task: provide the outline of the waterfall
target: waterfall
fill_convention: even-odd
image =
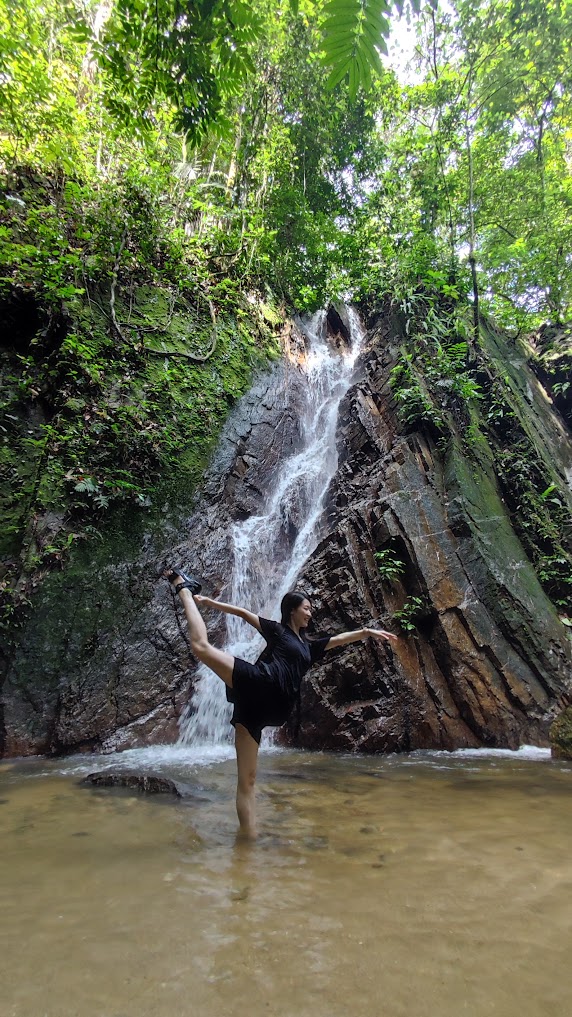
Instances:
[[[337,468],[336,429],[340,403],[349,388],[363,333],[357,314],[349,307],[348,312],[351,334],[351,349],[344,353],[335,352],[325,340],[325,311],[318,312],[303,328],[308,341],[308,354],[305,366],[305,403],[301,419],[302,449],[277,465],[272,486],[262,512],[233,525],[234,570],[229,586],[231,603],[243,606],[265,617],[280,619],[280,600],[295,584],[295,580],[322,537],[321,526],[327,490]],[[181,719],[179,743],[195,747],[219,745],[229,741],[233,735],[229,720],[232,709],[226,700],[224,683],[202,664],[198,670],[193,696]],[[235,656],[254,662],[264,645],[261,636],[241,619],[227,615],[227,640],[223,648]]]

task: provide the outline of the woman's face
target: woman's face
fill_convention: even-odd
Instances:
[[[306,628],[311,620],[312,614],[310,602],[306,599],[304,599],[299,606],[294,609],[291,614],[291,620],[293,624],[299,628]]]

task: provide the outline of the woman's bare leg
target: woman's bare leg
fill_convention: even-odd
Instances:
[[[197,659],[204,663],[224,681],[227,686],[232,687],[232,679],[234,664],[234,657],[230,654],[214,647],[209,642],[206,626],[197,606],[189,589],[182,589],[179,594],[186,616],[190,637],[192,652]],[[169,576],[170,581],[174,584],[182,581],[180,576]]]
[[[235,731],[235,744],[237,759],[238,780],[237,784],[236,805],[241,833],[250,839],[254,839],[257,835],[255,809],[255,786],[259,745],[242,724],[236,724]]]
[[[243,725],[237,724],[235,728],[235,742],[238,778],[237,782],[236,805],[241,833],[250,839],[256,838],[255,795],[255,786],[259,745]],[[193,654],[213,671],[231,688],[234,663],[234,657],[230,654],[214,647],[209,643],[206,626],[189,589],[183,589],[178,592],[184,608],[188,626]],[[178,576],[167,576],[174,585],[183,580]]]

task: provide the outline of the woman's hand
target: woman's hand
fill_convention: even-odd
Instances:
[[[367,628],[365,627],[354,631],[342,633],[331,637],[325,649],[329,650],[371,637],[381,641],[385,640],[392,641],[397,641],[398,637],[392,633],[379,629]]]
[[[394,634],[384,630],[372,629],[368,628],[366,631],[367,635],[371,637],[380,641],[387,640],[398,641],[398,637]]]

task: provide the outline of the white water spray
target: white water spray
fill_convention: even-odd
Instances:
[[[325,312],[318,312],[304,329],[309,342],[309,352],[305,368],[306,392],[301,426],[303,446],[300,452],[282,461],[276,468],[273,486],[261,514],[234,525],[232,535],[234,547],[234,568],[230,585],[230,602],[245,607],[265,617],[280,618],[280,599],[294,586],[296,578],[321,539],[321,524],[327,490],[337,467],[336,428],[340,403],[349,388],[363,333],[357,314],[348,308],[351,336],[351,349],[345,354],[336,353],[324,340]],[[179,743],[193,747],[210,746],[229,742],[233,733],[228,721],[232,710],[226,700],[224,683],[205,666],[198,669],[193,697],[181,719]],[[234,616],[227,616],[228,641],[223,649],[250,662],[256,659],[264,644],[260,636],[247,624]]]

